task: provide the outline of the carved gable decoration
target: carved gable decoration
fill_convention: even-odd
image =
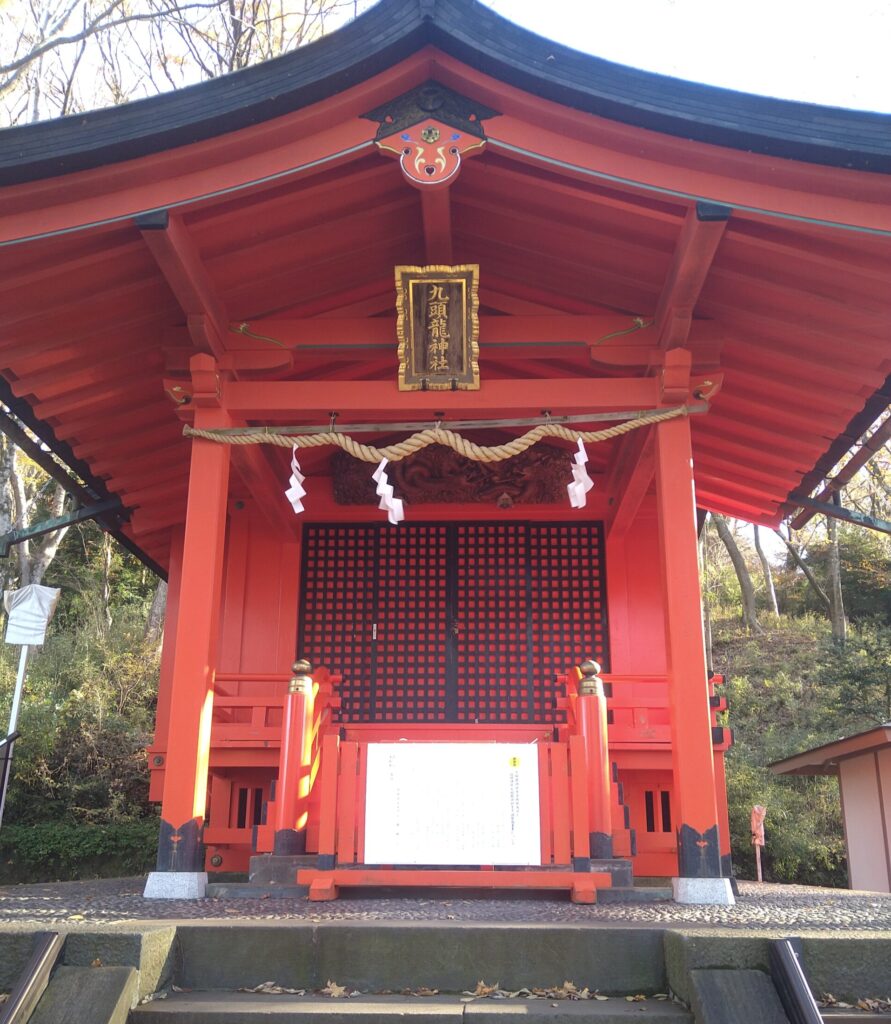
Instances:
[[[570,475],[572,463],[570,453],[541,445],[499,463],[482,463],[469,460],[442,446],[433,445],[401,461],[388,463],[387,470],[397,495],[412,505],[430,503],[454,504],[459,503],[496,505],[507,509],[516,504],[537,504],[566,503],[566,479]],[[376,505],[377,498],[367,463],[355,459],[342,450],[332,455],[334,500],[341,505]]]
[[[422,188],[448,187],[458,174],[463,159],[481,152],[486,142],[482,120],[498,116],[497,112],[448,89],[433,80],[362,116],[379,123],[375,141],[381,151],[398,157],[403,174],[412,185]]]

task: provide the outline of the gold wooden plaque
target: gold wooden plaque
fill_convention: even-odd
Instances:
[[[479,266],[475,264],[456,266],[399,266],[395,268],[397,299],[397,325],[399,369],[398,385],[400,390],[475,390],[480,388],[478,363],[479,347],[478,288]]]

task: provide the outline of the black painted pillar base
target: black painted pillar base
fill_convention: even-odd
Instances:
[[[278,856],[292,856],[306,853],[306,830],[281,829],[276,831],[274,835],[274,844],[273,855]]]
[[[688,878],[722,878],[722,868],[717,825],[702,833],[683,823],[678,830],[678,845],[679,877]]]
[[[203,841],[203,823],[198,819],[193,819],[177,827],[162,819],[160,825],[157,862],[157,870],[169,872],[203,872],[205,852]]]
[[[590,857],[596,860],[613,858],[613,839],[611,835],[599,832],[591,832],[589,835],[589,845]]]

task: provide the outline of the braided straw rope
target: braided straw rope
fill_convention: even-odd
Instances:
[[[253,433],[229,434],[222,431],[196,429],[186,424],[182,433],[186,436],[232,445],[271,444],[282,447],[306,448],[333,445],[339,447],[355,458],[371,463],[377,463],[384,458],[392,462],[399,461],[432,444],[439,444],[449,447],[462,456],[477,462],[499,462],[520,454],[545,437],[554,437],[573,442],[580,438],[586,443],[594,443],[617,437],[636,429],[688,414],[688,407],[684,405],[651,413],[638,415],[617,425],[594,431],[577,431],[555,423],[545,423],[535,427],[519,437],[498,446],[481,446],[452,431],[438,426],[415,433],[402,441],[380,448],[358,442],[348,435],[332,431],[305,435],[284,435],[259,428]]]

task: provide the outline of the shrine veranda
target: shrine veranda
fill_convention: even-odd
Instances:
[[[3,429],[36,434],[35,457],[71,468],[76,502],[170,584],[154,740],[148,750],[152,797],[162,808],[158,858],[148,895],[203,897],[208,874],[253,871],[262,857],[291,858],[288,879],[320,902],[366,887],[549,890],[586,905],[642,876],[672,879],[677,902],[732,904],[724,756],[732,741],[719,676],[705,663],[699,594],[697,530],[708,510],[771,526],[835,509],[826,475],[884,411],[891,395],[891,117],[738,94],[609,64],[531,35],[471,0],[385,0],[339,32],[271,62],[165,96],[0,133],[0,259]]]

